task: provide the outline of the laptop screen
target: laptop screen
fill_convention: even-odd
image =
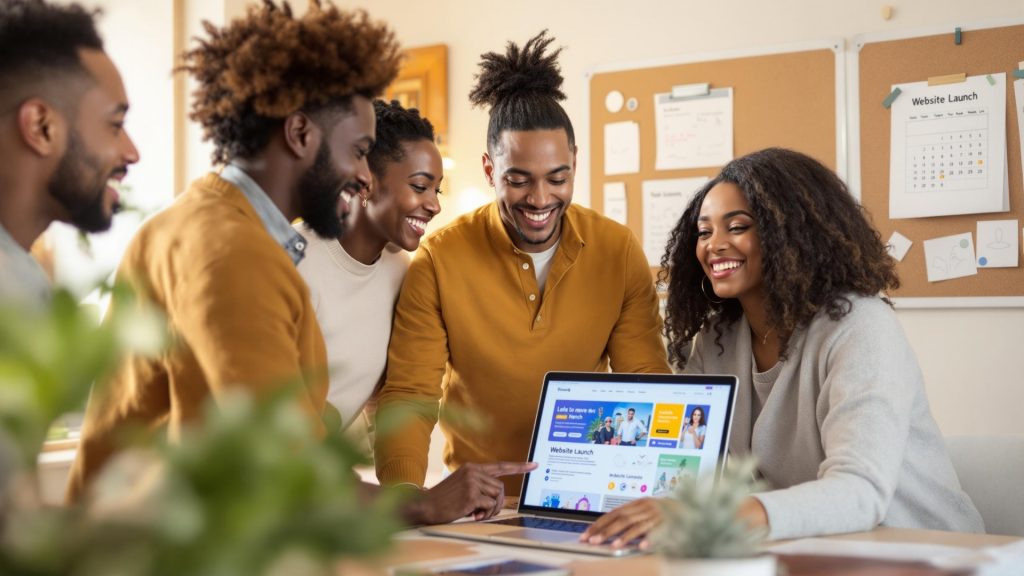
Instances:
[[[540,464],[524,481],[520,511],[560,512],[596,517],[636,498],[668,496],[684,478],[715,474],[724,459],[735,396],[736,380],[733,376],[563,373],[546,374],[529,459]]]

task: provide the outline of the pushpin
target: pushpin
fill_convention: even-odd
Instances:
[[[887,5],[882,7],[881,11],[881,15],[884,21],[889,21],[892,16],[893,10],[892,6]]]
[[[896,98],[901,94],[902,90],[897,86],[883,101],[883,106],[887,109],[891,108],[892,105]]]

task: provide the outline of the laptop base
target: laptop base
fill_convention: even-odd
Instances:
[[[455,538],[497,544],[554,550],[612,557],[619,557],[637,554],[642,551],[636,546],[613,549],[608,546],[592,545],[580,542],[576,533],[501,525],[484,522],[463,522],[444,525],[421,527],[420,532],[427,535]]]

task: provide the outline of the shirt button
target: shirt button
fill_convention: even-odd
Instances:
[[[534,294],[530,294],[528,297],[528,298],[531,302],[536,300],[536,295]]]
[[[298,250],[304,250],[305,246],[305,243],[300,241],[295,244],[295,248]]]
[[[541,322],[542,318],[542,317],[539,313],[536,318],[536,322]]]
[[[522,265],[522,267],[524,270],[528,270],[530,266],[529,264],[524,262]]]

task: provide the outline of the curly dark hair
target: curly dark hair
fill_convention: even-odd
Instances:
[[[251,157],[265,148],[272,132],[291,114],[301,110],[315,116],[317,121],[327,121],[350,108],[352,96],[357,95],[373,99],[397,76],[401,55],[393,33],[385,24],[371,21],[365,11],[343,12],[332,5],[324,8],[317,1],[303,17],[295,18],[287,1],[279,8],[270,0],[264,0],[262,5],[250,7],[245,18],[237,19],[221,30],[206,21],[204,27],[209,37],[183,55],[185,64],[179,69],[193,74],[198,83],[190,117],[203,126],[206,139],[214,142],[214,163],[224,163],[235,157]]]
[[[561,47],[546,55],[547,48],[555,40],[547,35],[547,29],[527,41],[521,49],[511,41],[507,44],[505,54],[491,52],[481,55],[481,71],[476,77],[477,83],[468,96],[473,106],[490,106],[487,140],[488,150],[496,153],[501,135],[506,130],[521,131],[565,129],[570,147],[575,148],[574,132],[571,121],[559,102],[567,98],[561,89],[563,79],[557,60]]]
[[[658,279],[669,284],[664,331],[669,340],[669,357],[678,367],[685,367],[691,341],[706,325],[714,328],[720,353],[724,352],[720,342],[724,329],[743,316],[737,299],[710,300],[701,290],[706,276],[696,256],[697,222],[704,199],[712,188],[724,181],[738,186],[750,205],[761,247],[763,281],[769,323],[780,336],[780,358],[785,359],[791,333],[806,326],[823,309],[835,321],[849,312],[851,304],[846,294],[876,295],[899,286],[894,262],[866,213],[834,172],[803,153],[772,147],[734,160],[697,192],[672,232]]]
[[[0,63],[0,113],[4,113],[55,78],[92,78],[82,64],[78,51],[84,49],[103,50],[103,42],[96,29],[95,20],[98,10],[88,10],[78,4],[54,5],[38,0],[0,0]],[[68,103],[74,100],[78,93],[68,94],[67,86],[63,85],[51,95]]]
[[[398,101],[386,102],[382,100],[374,100],[374,107],[376,118],[376,141],[367,158],[371,172],[378,178],[382,178],[389,163],[401,162],[404,157],[402,143],[425,140],[434,142],[434,128],[429,120],[421,116],[416,108],[403,108]]]

